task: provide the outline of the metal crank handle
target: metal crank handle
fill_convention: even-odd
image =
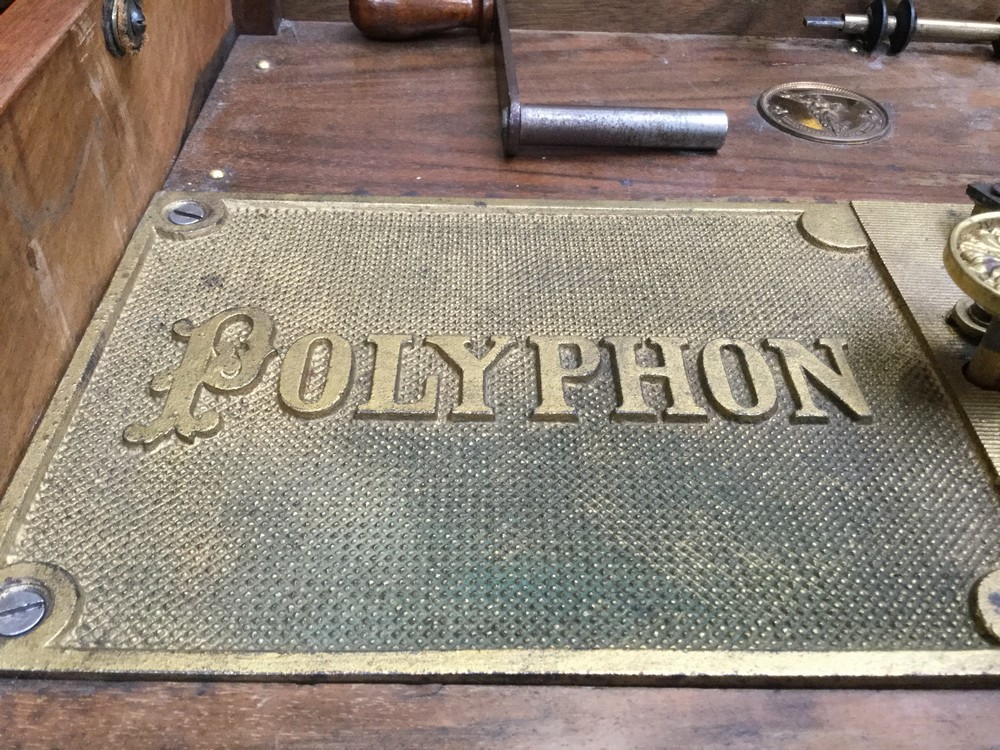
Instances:
[[[538,104],[522,104],[520,96],[505,0],[494,0],[494,41],[496,77],[504,151],[507,156],[516,155],[522,146],[580,146],[646,148],[689,150],[718,150],[723,144],[728,131],[728,118],[725,111],[628,107]]]
[[[476,28],[482,41],[494,40],[497,83],[504,151],[509,157],[525,146],[578,146],[699,150],[717,150],[722,146],[728,131],[728,118],[722,110],[676,109],[593,105],[521,104],[510,38],[510,29],[504,0],[349,0],[352,21],[368,37],[378,39],[407,39],[463,28]]]

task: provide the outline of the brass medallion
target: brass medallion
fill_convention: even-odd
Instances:
[[[318,200],[163,194],[151,205],[1,507],[0,670],[17,673],[391,679],[547,679],[605,683],[698,682],[949,680],[1000,675],[1000,653],[971,594],[1000,563],[1000,512],[990,475],[921,342],[864,246],[875,229],[862,234],[848,207],[759,206],[634,204],[606,205]],[[937,263],[947,234],[924,228],[909,254],[932,244]],[[169,221],[180,199],[201,205],[190,225]]]
[[[821,142],[843,144],[860,144],[879,139],[888,134],[890,128],[888,114],[882,106],[870,98],[842,87],[817,82],[796,82],[777,86],[765,92],[758,101],[758,110],[769,123],[783,131],[801,138]]]
[[[945,265],[955,282],[981,307],[993,316],[1000,314],[1000,212],[980,213],[964,221],[953,230],[944,254]]]

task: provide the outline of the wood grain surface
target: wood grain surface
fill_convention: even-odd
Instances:
[[[937,46],[932,52],[894,58],[851,54],[842,43],[710,36],[679,37],[557,32],[517,32],[513,42],[525,103],[612,103],[650,106],[723,108],[730,116],[728,143],[716,154],[554,149],[502,157],[491,48],[470,35],[414,42],[367,41],[350,24],[287,24],[279,37],[241,37],[167,183],[170,188],[282,193],[626,200],[699,199],[815,200],[886,199],[962,202],[968,181],[1000,176],[997,69],[988,47]],[[827,145],[794,138],[768,125],[756,110],[758,95],[771,86],[793,80],[819,80],[856,89],[883,103],[890,113],[893,133],[884,140],[859,146]],[[223,181],[207,177],[213,167],[226,171]],[[258,71],[256,60],[271,60],[271,70]]]
[[[655,33],[755,35],[782,37],[807,36],[814,37],[817,33],[803,29],[802,18],[807,15],[831,15],[864,12],[869,0],[790,0],[783,2],[763,2],[759,0],[677,0],[673,2],[656,0],[508,0],[512,28],[523,29]],[[916,5],[919,14],[929,17],[985,21],[993,21],[1000,11],[994,0],[917,0]],[[284,14],[288,19],[316,21],[348,21],[348,0],[284,0]]]
[[[503,748],[507,749],[588,748],[725,748],[729,750],[816,750],[957,748],[975,750],[997,747],[996,693],[991,691],[935,692],[605,689],[553,687],[237,684],[119,683],[0,682],[0,742],[6,750],[121,748],[316,750],[323,748]]]
[[[0,17],[0,235],[0,296],[4,301],[0,335],[0,484],[4,487],[104,288],[139,217],[169,168],[188,124],[194,92],[206,89],[215,57],[232,23],[228,0],[189,0],[148,4],[149,36],[140,55],[118,59],[107,53],[101,27],[101,0],[38,0],[16,3]]]

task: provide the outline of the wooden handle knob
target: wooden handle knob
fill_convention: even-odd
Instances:
[[[352,22],[369,38],[395,40],[412,38],[459,28],[477,28],[483,41],[489,39],[492,33],[494,6],[493,0],[350,0],[349,5]]]

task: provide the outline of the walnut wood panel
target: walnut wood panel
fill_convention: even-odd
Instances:
[[[39,0],[16,3],[0,17],[0,234],[0,295],[5,300],[0,332],[0,486],[5,486],[16,462],[101,294],[142,211],[170,167],[188,123],[193,91],[201,89],[231,25],[229,0],[190,0],[147,4],[150,33],[140,55],[116,60],[106,50],[100,22],[101,0]]]
[[[351,25],[296,23],[276,38],[240,38],[194,133],[181,154],[167,186],[255,192],[625,200],[682,199],[838,200],[890,198],[904,200],[963,201],[967,181],[1000,176],[1000,136],[995,115],[1000,99],[995,83],[996,67],[988,47],[935,47],[936,52],[889,58],[852,54],[839,42],[518,31],[513,40],[525,102],[610,103],[678,107],[717,107],[728,111],[731,124],[728,141],[718,154],[568,150],[537,151],[506,160],[501,151],[491,48],[470,35],[417,42],[366,41]],[[893,133],[883,141],[857,146],[818,144],[791,137],[766,124],[756,110],[756,98],[768,87],[791,80],[820,80],[857,89],[883,102],[891,114]],[[212,168],[224,169],[228,177],[217,181],[207,177]],[[273,62],[270,71],[259,71],[254,63],[263,57]]]
[[[996,747],[996,692],[741,691],[454,686],[334,685],[37,683],[30,681],[0,683],[0,734],[4,747],[26,750],[57,748],[240,748],[434,748],[656,748],[801,749],[892,748],[899,750],[952,747],[967,750]]]
[[[868,0],[792,0],[785,2],[761,2],[757,0],[678,0],[672,3],[661,0],[508,0],[512,27],[522,29],[597,31],[648,33],[680,33],[754,35],[785,37],[816,35],[802,28],[802,18],[806,15],[837,15],[864,11]],[[989,21],[994,20],[998,12],[997,4],[991,0],[920,0],[915,4],[919,13],[928,17]],[[349,21],[347,0],[284,0],[284,14],[288,19],[318,21]]]

